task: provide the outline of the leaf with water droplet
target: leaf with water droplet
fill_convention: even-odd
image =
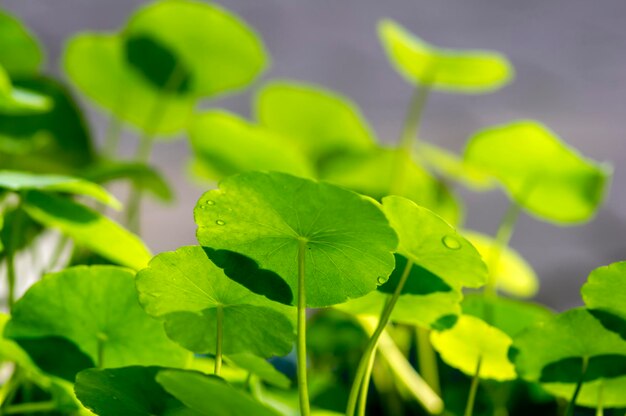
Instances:
[[[532,214],[544,220],[567,224],[585,221],[592,217],[603,200],[608,189],[611,170],[609,166],[585,158],[568,146],[555,134],[540,123],[522,120],[481,130],[472,136],[467,145],[464,156],[466,163],[492,176],[500,182],[514,201]]]
[[[506,85],[514,76],[513,67],[505,57],[497,52],[476,50],[458,50],[439,48],[425,42],[391,19],[383,19],[378,26],[379,36],[394,67],[411,83],[428,85],[435,89],[461,93],[478,93],[491,91]]]
[[[138,273],[136,283],[140,302],[148,314],[164,321],[166,332],[170,338],[195,353],[215,353],[217,328],[217,309],[222,308],[223,326],[223,354],[251,353],[265,357],[287,354],[291,350],[294,338],[295,310],[255,294],[226,276],[223,270],[215,265],[200,246],[187,246],[172,252],[164,252],[153,258],[148,267]]]
[[[138,301],[134,281],[134,273],[128,269],[112,266],[77,266],[60,272],[47,275],[40,281],[34,284],[14,306],[12,317],[5,329],[4,336],[17,341],[51,337],[63,337],[72,342],[96,364],[102,355],[104,367],[114,367],[130,365],[145,365],[184,366],[191,355],[167,338],[161,324],[144,313]],[[102,344],[100,334],[105,334],[108,340]],[[56,353],[52,349],[49,354]]]
[[[352,192],[326,183],[319,183],[281,173],[247,172],[227,178],[220,183],[220,188],[205,193],[198,202],[198,208],[208,199],[216,201],[215,208],[207,211],[196,208],[197,238],[201,245],[217,250],[231,251],[247,257],[257,264],[259,269],[274,272],[289,285],[292,293],[297,293],[298,265],[297,258],[300,245],[304,243],[306,248],[304,269],[307,305],[311,307],[328,306],[363,295],[376,289],[378,276],[390,275],[394,264],[393,251],[398,242],[377,202]],[[251,278],[259,285],[274,290],[269,280]],[[224,220],[227,226],[217,226],[216,219]],[[232,269],[225,272],[232,277],[238,270]]]

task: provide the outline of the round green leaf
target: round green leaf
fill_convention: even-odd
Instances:
[[[203,415],[222,416],[247,415],[262,416],[278,416],[276,412],[266,407],[244,392],[234,388],[218,377],[205,375],[197,372],[174,370],[162,370],[157,375],[156,380],[167,391],[187,406]]]
[[[500,181],[514,201],[541,219],[567,224],[588,220],[595,212],[601,203],[608,188],[610,169],[606,166],[584,158],[573,149],[564,144],[556,135],[541,124],[531,121],[517,121],[508,124],[489,128],[479,132],[470,139],[465,152],[465,159],[467,163],[493,176]]]
[[[288,137],[309,157],[310,162],[317,166],[325,162],[330,156],[343,153],[359,153],[374,148],[374,136],[368,124],[354,103],[335,93],[315,86],[291,82],[276,82],[265,85],[258,95],[256,103],[256,116],[259,123]]]
[[[314,177],[313,167],[297,144],[284,136],[270,129],[252,124],[232,114],[220,111],[210,111],[195,116],[189,128],[189,135],[196,162],[202,165],[202,170],[209,179],[218,180],[230,175],[246,171],[257,170],[271,170],[294,174],[303,177]]]
[[[528,298],[532,297],[536,294],[539,287],[539,281],[534,271],[530,265],[518,252],[507,246],[500,250],[498,261],[495,270],[490,272],[497,288],[511,295],[523,298]],[[486,264],[488,265],[493,251],[496,247],[496,243],[493,238],[483,234],[468,230],[464,230],[463,234],[480,253]]]
[[[141,9],[130,18],[124,33],[130,39],[141,36],[153,39],[173,52],[191,74],[189,90],[198,96],[210,96],[244,87],[254,81],[267,66],[269,58],[259,37],[254,30],[238,17],[216,5],[192,0],[165,0],[155,2]]]
[[[455,196],[444,184],[438,181],[411,158],[403,154],[401,150],[395,149],[378,147],[366,153],[355,155],[350,154],[342,157],[335,157],[325,164],[320,174],[321,179],[356,191],[370,196],[378,200],[393,193],[410,199],[418,204],[430,209],[447,220],[451,225],[461,222],[462,208]],[[392,181],[396,180],[401,164],[404,178],[398,190]]]
[[[377,287],[379,278],[385,280],[391,274],[394,265],[393,252],[397,244],[397,239],[376,201],[326,183],[318,183],[281,173],[248,172],[229,177],[221,182],[219,189],[207,192],[200,198],[194,212],[198,226],[197,237],[201,245],[217,250],[239,253],[257,263],[259,268],[275,273],[287,283],[292,293],[297,293],[299,246],[304,248],[304,276],[307,306],[314,307],[328,306],[367,294]]]
[[[181,402],[165,391],[155,378],[162,368],[158,367],[152,367],[130,366],[121,368],[109,369],[88,369],[81,372],[77,375],[74,389],[78,398],[87,409],[100,416],[149,416],[160,415],[183,416],[200,416],[200,414],[185,407]]]
[[[64,193],[68,193],[78,195],[88,196],[98,201],[118,209],[121,207],[120,202],[103,188],[96,184],[83,179],[67,176],[48,174],[35,174],[27,172],[3,170],[0,173],[0,188],[8,189],[14,191],[23,191],[36,190],[45,192]]]
[[[270,301],[263,297],[255,294],[226,276],[223,270],[211,262],[201,246],[187,246],[172,252],[161,253],[151,260],[148,267],[138,273],[136,283],[140,301],[147,313],[164,321],[168,336],[186,348],[198,353],[215,353],[218,309],[223,313],[223,329],[222,350],[224,354],[251,353],[266,357],[274,355],[285,355],[291,351],[294,338],[293,313],[292,309]]]
[[[526,328],[537,323],[546,321],[552,318],[553,314],[550,310],[543,306],[535,303],[521,301],[500,297],[496,297],[480,294],[469,294],[464,297],[462,304],[463,313],[477,317],[485,321],[489,320],[492,325],[501,330],[511,337],[514,337]]]
[[[43,60],[43,54],[38,42],[30,32],[20,21],[3,11],[0,11],[0,65],[4,67],[11,76],[22,76],[31,74],[37,72]]]
[[[626,262],[618,262],[595,269],[589,276],[587,283],[582,287],[581,292],[584,302],[592,314],[608,329],[619,334],[622,338],[626,339],[626,300]]]
[[[155,88],[137,71],[133,70],[125,59],[123,37],[113,34],[82,33],[70,39],[65,49],[64,60],[65,71],[71,80],[81,91],[121,120],[127,121],[142,130],[154,134],[170,134],[180,131],[185,127],[192,112],[195,100],[187,95],[181,95]],[[162,108],[166,110],[159,114],[158,121],[154,119],[155,108]]]
[[[480,370],[480,378],[497,380],[502,381],[515,379],[517,376],[513,365],[506,356],[512,342],[510,337],[502,331],[473,316],[462,315],[453,328],[440,332],[431,332],[431,339],[432,345],[440,354],[442,359],[449,365],[460,370],[470,376],[474,375],[479,360],[481,361]]]
[[[427,43],[411,33],[391,19],[383,19],[378,26],[379,36],[391,62],[397,71],[410,83],[430,85],[432,88],[454,92],[469,93],[476,93],[492,91],[506,85],[514,77],[514,69],[506,58],[497,52],[477,50],[458,50],[438,48]]]
[[[463,286],[474,287],[479,287],[486,283],[487,277],[486,267],[476,249],[453,228],[442,219],[431,211],[416,204],[408,199],[397,196],[383,197],[383,209],[391,225],[398,235],[399,240],[398,253],[440,278],[451,287],[458,288]]]
[[[515,363],[519,375],[529,381],[577,383],[580,378],[584,359],[589,361],[584,377],[584,381],[591,381],[601,378],[611,378],[623,375],[626,370],[626,343],[618,335],[606,330],[585,308],[576,308],[560,314],[548,321],[530,327],[516,336],[510,355]]]
[[[604,408],[621,407],[626,407],[626,396],[624,393],[626,390],[626,376],[607,379],[601,379],[583,384],[576,401],[576,406],[581,406],[595,408],[601,406]],[[576,388],[576,384],[556,383],[542,383],[542,388],[555,396],[560,397],[566,400],[570,400]]]
[[[166,336],[160,323],[146,315],[139,304],[134,285],[134,275],[130,270],[113,266],[79,266],[45,276],[42,280],[34,284],[14,306],[12,317],[5,329],[4,336],[19,341],[50,337],[63,337],[72,342],[96,364],[101,358],[105,367],[119,367],[131,365],[157,365],[177,367],[184,366],[189,359],[189,354],[170,341]]]
[[[32,219],[46,227],[57,229],[74,240],[75,242],[85,246],[105,258],[118,264],[138,270],[146,266],[152,256],[149,250],[140,239],[117,223],[96,211],[66,198],[37,191],[30,191],[23,197],[23,208]]]

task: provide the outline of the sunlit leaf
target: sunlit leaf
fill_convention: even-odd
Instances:
[[[626,395],[623,394],[626,390],[626,376],[607,379],[601,379],[586,383],[582,387],[576,401],[576,405],[595,408],[601,406],[605,408],[622,407],[626,407]],[[576,384],[556,383],[542,383],[542,388],[554,395],[567,400],[571,399],[576,387]]]
[[[47,227],[57,229],[71,238],[77,243],[81,244],[107,259],[136,270],[146,266],[151,257],[150,251],[138,237],[125,229],[117,223],[94,210],[65,198],[30,190],[24,198],[24,209],[29,216],[39,223]]]
[[[324,163],[326,159],[336,154],[349,153],[358,153],[374,148],[374,137],[372,131],[356,106],[346,98],[335,93],[315,86],[291,82],[275,82],[266,85],[258,94],[256,105],[256,117],[261,124],[286,136],[295,142],[302,152],[307,155],[311,163],[318,166]]]
[[[232,114],[219,111],[209,111],[195,116],[189,128],[189,135],[196,162],[202,165],[202,169],[208,179],[218,180],[230,175],[251,170],[268,170],[284,172],[303,177],[314,177],[313,167],[297,144],[281,134],[267,128],[250,123]]]
[[[145,416],[160,415],[183,416],[200,416],[200,414],[185,407],[182,403],[166,392],[160,384],[156,382],[155,377],[162,368],[158,367],[149,367],[132,366],[123,368],[107,369],[88,369],[79,373],[76,378],[75,391],[78,398],[84,406],[96,414],[102,416]]]
[[[606,328],[619,334],[622,338],[626,339],[626,292],[626,262],[618,262],[595,269],[589,276],[586,284],[582,287],[581,292],[584,301],[590,311]]]
[[[480,359],[480,378],[499,380],[501,381],[515,379],[516,375],[515,368],[506,356],[512,342],[510,337],[504,332],[478,318],[467,315],[462,315],[456,324],[450,329],[444,331],[431,333],[431,341],[433,346],[440,354],[442,359],[449,365],[460,370],[470,376],[475,374],[478,362]]]
[[[275,273],[287,283],[292,293],[297,293],[298,269],[298,251],[304,247],[304,278],[307,306],[314,307],[328,306],[361,296],[377,288],[379,278],[386,279],[393,269],[394,261],[392,253],[398,241],[378,205],[370,199],[331,185],[294,177],[286,174],[251,172],[228,177],[220,183],[219,189],[207,192],[200,199],[195,209],[195,220],[198,225],[197,236],[200,244],[218,251],[234,252],[247,257],[258,264],[259,269]],[[225,270],[231,279],[236,274]],[[271,284],[270,279],[266,279],[264,284]]]
[[[38,70],[43,60],[43,54],[38,42],[26,27],[17,19],[3,11],[0,11],[0,65],[4,67],[11,76],[19,76],[30,75]]]
[[[605,329],[586,309],[576,308],[560,314],[548,321],[531,326],[516,336],[510,355],[515,363],[519,375],[529,381],[577,383],[582,376],[586,382],[604,378],[611,378],[623,375],[626,370],[626,342],[617,335]],[[582,370],[585,359],[589,362],[583,377]]]
[[[608,188],[610,169],[606,166],[586,159],[562,142],[556,135],[541,124],[531,121],[517,121],[508,124],[489,128],[479,132],[470,139],[465,152],[465,159],[467,163],[493,176],[500,181],[513,200],[533,214],[543,219],[566,224],[588,220],[595,212],[601,203]]]
[[[18,192],[36,190],[44,192],[67,193],[77,195],[88,196],[98,201],[119,209],[121,205],[119,201],[102,187],[92,182],[83,179],[67,176],[48,174],[36,174],[25,172],[5,170],[0,170],[0,188],[7,189]]]
[[[257,376],[262,380],[268,383],[281,388],[288,388],[291,383],[290,379],[284,374],[279,371],[268,361],[262,358],[252,354],[242,353],[244,354],[232,354],[225,357],[227,362],[237,367]]]
[[[147,267],[139,272],[136,281],[140,302],[148,314],[164,320],[166,331],[169,337],[186,348],[198,353],[216,353],[217,316],[220,312],[223,317],[223,338],[222,342],[224,354],[251,353],[267,357],[274,355],[284,355],[291,351],[294,338],[293,309],[278,304],[254,293],[227,277],[222,270],[210,261],[201,246],[187,246],[174,251],[162,253],[156,256]]]
[[[384,19],[379,24],[378,29],[380,38],[390,60],[398,72],[404,76],[411,83],[428,85],[433,88],[455,92],[476,93],[490,91],[504,86],[513,78],[514,72],[510,63],[504,56],[496,52],[477,50],[458,50],[439,48],[427,43],[416,36],[391,19]]]
[[[275,416],[279,414],[263,405],[244,392],[234,388],[218,377],[208,376],[195,372],[175,370],[162,370],[156,376],[157,382],[162,385],[165,390],[187,406],[203,415],[221,416],[242,415],[269,416]]]
[[[534,271],[528,262],[516,251],[509,247],[499,248],[496,270],[491,271],[491,278],[494,279],[496,287],[502,291],[517,297],[528,298],[536,294],[539,287],[539,281]],[[463,234],[479,252],[488,266],[494,251],[496,249],[496,243],[492,237],[473,231],[465,230]]]
[[[113,266],[79,266],[45,276],[42,280],[34,284],[14,306],[11,319],[6,326],[4,334],[19,343],[49,337],[62,337],[72,342],[95,363],[110,367],[142,365],[184,366],[190,355],[167,338],[160,323],[145,314],[138,302],[134,285],[134,275],[130,270]],[[63,354],[60,349],[51,349],[48,354]]]
[[[52,107],[52,103],[49,98],[36,92],[13,86],[11,80],[8,74],[0,64],[0,114],[13,116],[14,115],[37,113],[49,111]]]

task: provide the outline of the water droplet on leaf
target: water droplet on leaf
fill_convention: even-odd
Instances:
[[[455,237],[451,236],[443,236],[442,241],[443,245],[449,249],[456,250],[460,249],[461,248],[461,244],[459,240]]]
[[[379,276],[377,279],[378,284],[381,285],[387,282],[388,278],[389,277]]]
[[[216,220],[216,224],[221,226],[225,225],[225,222],[221,220]]]
[[[207,200],[206,203],[208,205],[215,205],[215,201],[211,200]]]

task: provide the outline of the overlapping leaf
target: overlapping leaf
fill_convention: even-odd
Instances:
[[[601,267],[595,270],[589,275],[587,283],[582,287],[581,292],[584,301],[590,311],[606,328],[619,334],[622,338],[626,339],[626,296],[626,262],[617,262],[606,266]]]

